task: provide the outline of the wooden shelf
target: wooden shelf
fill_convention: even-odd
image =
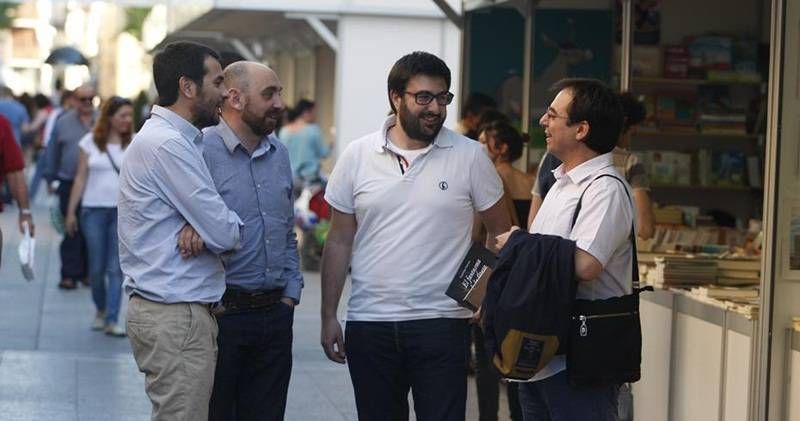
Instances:
[[[712,186],[690,185],[681,185],[659,184],[652,184],[651,188],[655,190],[666,191],[679,191],[688,190],[712,192],[742,193],[755,192],[762,192],[764,188],[745,186]]]
[[[724,134],[703,132],[699,131],[695,132],[681,131],[671,131],[667,130],[661,131],[645,131],[640,128],[634,136],[634,138],[640,139],[653,138],[678,138],[682,139],[691,138],[718,139],[723,141],[728,140],[756,140],[760,135],[752,134]]]
[[[759,81],[723,81],[699,79],[660,78],[658,77],[634,77],[630,80],[635,84],[649,84],[672,85],[694,86],[711,85],[747,85],[758,86],[765,82]]]

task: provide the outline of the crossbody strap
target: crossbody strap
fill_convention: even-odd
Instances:
[[[120,174],[120,170],[119,168],[113,159],[107,148],[105,154],[107,155],[108,159],[116,173],[119,175]]]
[[[634,223],[632,222],[629,237],[630,244],[632,248],[632,285],[633,293],[638,293],[641,291],[638,267],[638,260],[635,236]],[[572,217],[570,228],[570,230],[574,227],[581,209],[584,195],[593,182],[600,178],[607,177],[613,178],[621,183],[633,210],[634,205],[629,192],[624,186],[624,182],[617,176],[610,174],[601,174],[591,181],[581,194]]]

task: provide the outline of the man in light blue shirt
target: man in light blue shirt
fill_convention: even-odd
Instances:
[[[238,248],[242,221],[225,204],[217,192],[202,156],[202,128],[218,123],[218,109],[225,97],[222,73],[218,54],[207,46],[186,42],[177,42],[168,45],[154,57],[153,74],[159,97],[150,117],[128,147],[121,169],[118,214],[120,262],[125,279],[125,291],[131,295],[127,320],[128,333],[138,366],[146,376],[146,391],[153,405],[152,420],[206,420],[216,361],[217,326],[211,311],[225,290],[222,254]],[[186,252],[181,254],[176,238]]]
[[[221,120],[217,126],[206,129],[204,135],[204,156],[214,182],[225,203],[243,219],[242,248],[224,257],[227,289],[222,300],[225,311],[219,315],[218,358],[214,386],[210,406],[210,421],[240,419],[283,420],[292,362],[291,350],[292,340],[293,306],[299,302],[303,281],[299,268],[296,237],[293,229],[292,178],[287,150],[271,133],[282,114],[281,85],[275,73],[263,64],[241,61],[229,65],[224,72],[228,96],[222,108]]]

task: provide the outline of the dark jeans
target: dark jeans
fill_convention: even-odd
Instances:
[[[536,382],[520,383],[519,387],[520,401],[525,421],[617,421],[619,385],[610,385],[581,388],[572,388],[567,382],[566,370],[556,375]]]
[[[408,392],[412,392],[416,416],[418,421],[464,421],[466,408],[466,357],[464,350],[469,336],[467,319],[434,319],[392,322],[347,322],[345,333],[345,347],[348,365],[354,389],[359,421],[407,421],[409,417]]]
[[[491,357],[486,350],[483,332],[477,324],[473,324],[472,329],[475,351],[476,366],[475,377],[478,401],[479,421],[498,421],[500,376],[493,365]],[[510,420],[515,421],[522,421],[522,414],[518,394],[518,384],[510,381],[506,386]]]
[[[86,248],[84,237],[80,230],[77,230],[74,236],[70,236],[65,234],[60,246],[61,268],[61,278],[70,278],[77,281],[87,276]],[[71,188],[72,190],[73,180],[61,180],[57,192],[59,199],[59,205],[62,215],[66,216]],[[80,215],[80,204],[76,212],[76,216]]]
[[[292,365],[292,333],[294,309],[283,303],[279,302],[263,309],[237,312],[216,316],[219,328],[218,339],[218,354],[212,395],[210,401],[209,421],[283,420],[284,416]]]
[[[122,274],[119,260],[117,226],[117,207],[83,207],[80,213],[80,227],[86,242],[93,301],[98,311],[105,311],[105,317],[106,323],[117,323],[120,305],[121,296]]]

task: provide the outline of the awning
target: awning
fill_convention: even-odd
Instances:
[[[179,30],[168,35],[154,49],[159,49],[171,42],[181,40],[191,40],[204,43],[220,51],[235,51],[249,60],[263,59],[270,54],[282,51],[290,51],[302,49],[311,49],[323,45],[328,45],[335,49],[336,44],[336,22],[334,16],[320,18],[314,15],[292,14],[276,11],[232,10],[228,9],[213,9],[190,22]]]

